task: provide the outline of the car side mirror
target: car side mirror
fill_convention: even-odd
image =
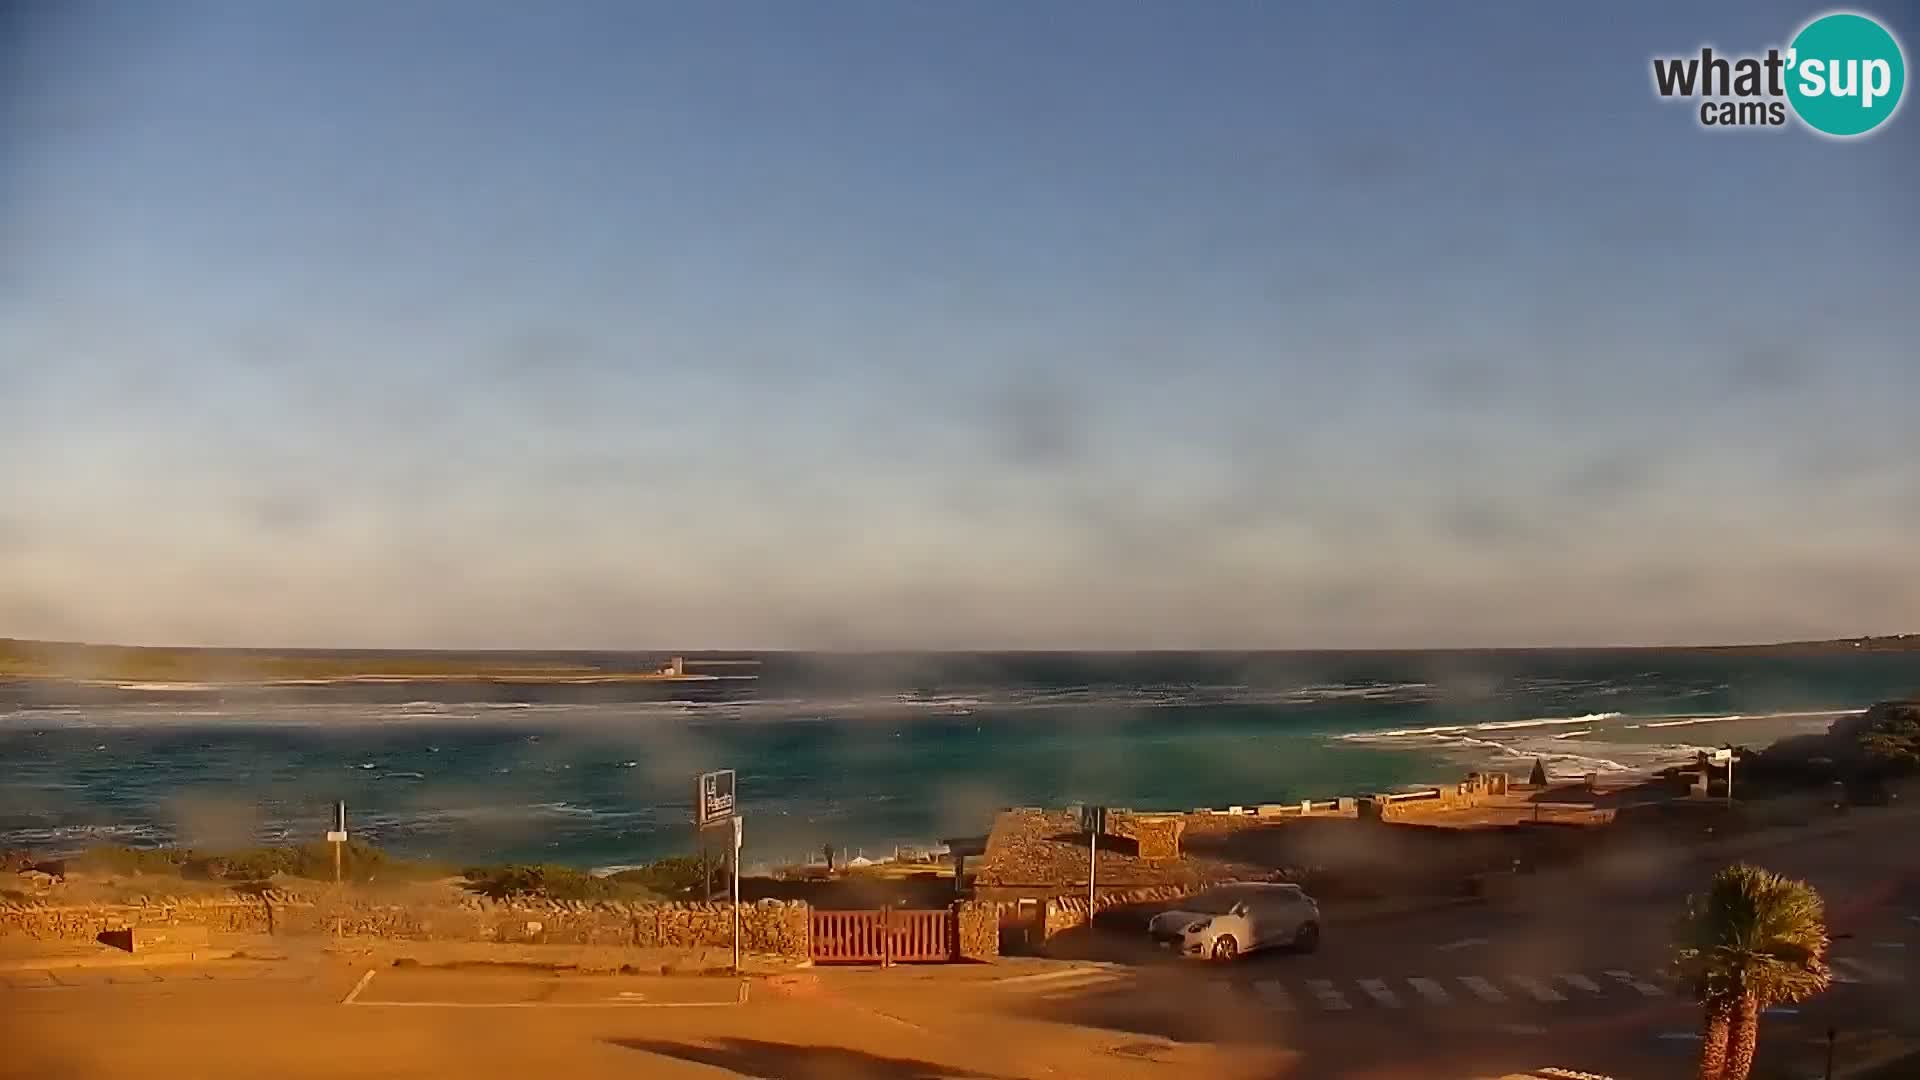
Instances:
[[[1237,903],[1230,909],[1230,914],[1236,916],[1243,917],[1248,914],[1248,906],[1244,903]]]

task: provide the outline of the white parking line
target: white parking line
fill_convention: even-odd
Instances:
[[[1431,978],[1419,977],[1410,977],[1407,981],[1422,998],[1430,1004],[1439,1005],[1445,1005],[1451,1003],[1451,998],[1439,982]]]
[[[1278,1011],[1293,1012],[1293,1003],[1283,984],[1275,980],[1261,980],[1254,983],[1255,991],[1265,1003]]]
[[[1630,987],[1642,995],[1648,997],[1666,997],[1666,992],[1660,987],[1638,980],[1633,973],[1623,970],[1610,970],[1603,973],[1608,977],[1622,984]]]
[[[1324,979],[1310,979],[1306,981],[1310,991],[1323,1009],[1331,1011],[1343,1011],[1348,1010],[1352,1007],[1345,997],[1335,986],[1333,981]]]
[[[1107,969],[1095,967],[1079,966],[1001,978],[992,981],[1001,985],[1021,985],[1047,982],[1065,979],[1079,979],[1091,974],[1110,974]]]
[[[1393,1008],[1402,1007],[1399,998],[1387,986],[1383,980],[1375,979],[1356,979],[1357,985],[1373,1000],[1384,1007]]]
[[[343,1005],[353,1005],[360,994],[374,977],[377,972],[373,969],[369,969],[362,976],[342,1001]]]
[[[1583,990],[1589,994],[1599,994],[1599,984],[1584,974],[1569,974],[1569,971],[1562,974],[1557,974],[1553,977],[1577,990]]]
[[[493,1009],[521,1009],[526,1008],[549,1009],[640,1009],[737,1007],[747,1004],[750,986],[746,980],[740,980],[733,1000],[719,1001],[668,1002],[612,999],[594,1002],[519,1001],[509,1002],[476,1002],[420,1000],[392,1001],[359,1001],[358,996],[374,973],[369,971],[341,1004],[360,1008],[383,1007]]]
[[[1073,979],[1058,980],[1037,986],[1031,986],[1023,988],[1041,991],[1037,996],[1046,1000],[1057,1000],[1076,996],[1085,991],[1119,980],[1121,976],[1112,973],[1100,972],[1092,972]]]
[[[1555,977],[1568,985],[1591,994],[1597,995],[1602,993],[1602,988],[1593,980],[1582,974],[1564,973]]]
[[[1536,1000],[1543,1002],[1562,1002],[1566,1000],[1565,996],[1540,979],[1531,976],[1515,975],[1509,977],[1510,981],[1519,986]]]
[[[1489,1003],[1501,1003],[1507,1001],[1506,995],[1485,978],[1477,976],[1458,976],[1458,980],[1468,988],[1471,992],[1482,1000]]]

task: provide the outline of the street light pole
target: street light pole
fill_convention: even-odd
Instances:
[[[1832,1080],[1833,1075],[1835,1042],[1838,1031],[1833,1027],[1828,1027],[1826,1034],[1827,1048],[1825,1072],[1825,1080]]]

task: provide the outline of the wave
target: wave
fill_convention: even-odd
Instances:
[[[107,842],[130,843],[134,845],[163,843],[171,838],[171,832],[156,825],[135,823],[103,825],[66,825],[39,827],[28,827],[0,830],[0,841],[6,846],[61,848],[67,845]]]
[[[1655,729],[1725,722],[1745,719],[1740,715],[1695,717],[1671,720],[1657,721],[1650,721],[1631,726],[1636,728]]]
[[[1738,721],[1758,721],[1820,718],[1830,719],[1857,714],[1860,709],[1821,709],[1784,711],[1749,714],[1737,714],[1702,716],[1686,716],[1667,718],[1654,718],[1635,726],[1650,729]]]
[[[1471,732],[1490,732],[1515,731],[1544,727],[1603,723],[1624,718],[1625,714],[1618,712],[1595,712],[1575,716],[1543,717],[1521,720],[1484,722],[1475,724],[1445,725],[1350,733],[1338,737],[1345,741],[1364,742],[1455,735]]]

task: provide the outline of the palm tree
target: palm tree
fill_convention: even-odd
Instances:
[[[1688,913],[1678,931],[1672,969],[1705,1007],[1704,1038],[1698,1080],[1746,1080],[1754,1062],[1760,1011],[1775,1004],[1798,1002],[1827,988],[1831,978],[1824,959],[1829,944],[1821,897],[1810,885],[1743,863],[1719,870],[1707,893],[1689,898]]]

